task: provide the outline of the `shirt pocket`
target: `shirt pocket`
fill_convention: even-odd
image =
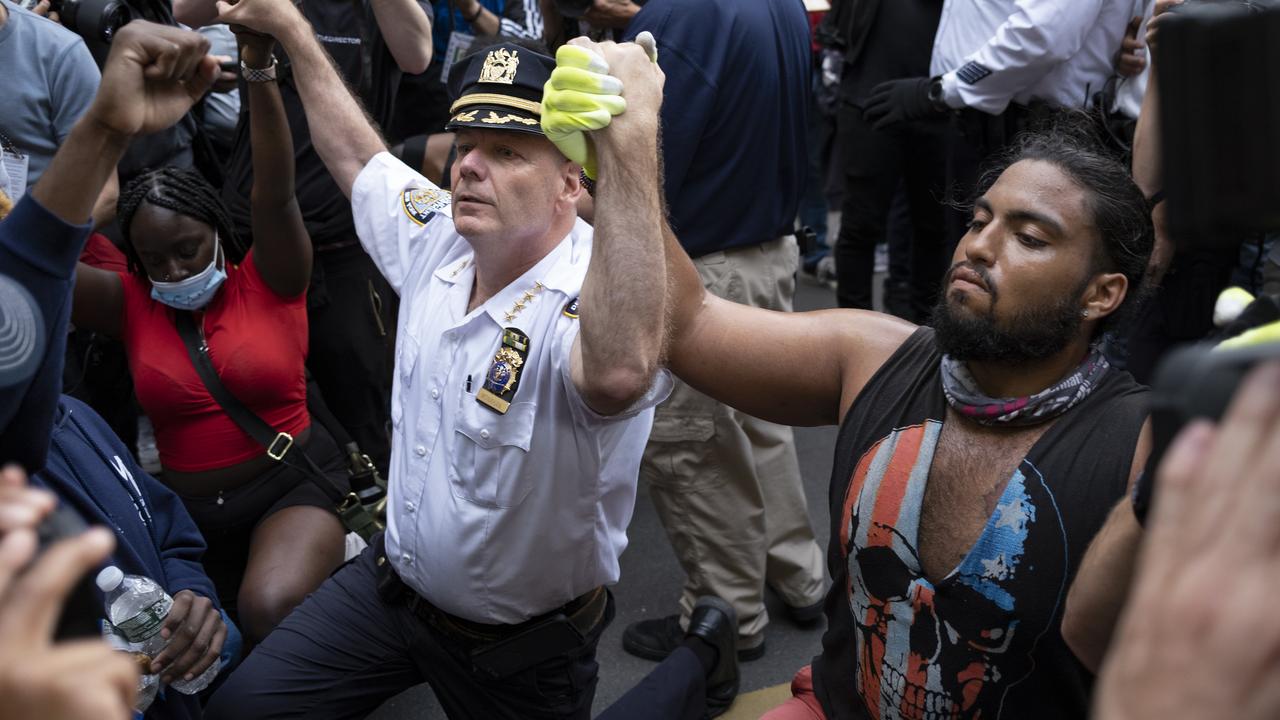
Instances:
[[[393,427],[400,427],[403,417],[403,403],[413,397],[412,393],[414,372],[420,352],[420,347],[417,341],[408,333],[402,333],[399,337],[395,360],[395,372],[399,372],[400,401],[391,403],[391,418]]]
[[[531,490],[530,469],[526,467],[526,455],[529,451],[536,411],[536,402],[513,402],[505,414],[500,414],[477,402],[472,394],[464,394],[454,433],[450,465],[450,480],[454,495],[482,507],[507,508],[518,506]]]

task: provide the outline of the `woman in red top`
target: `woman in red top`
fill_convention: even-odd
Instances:
[[[306,292],[312,264],[311,246],[294,194],[294,153],[280,93],[274,81],[247,82],[253,153],[252,226],[255,245],[237,266],[229,258],[238,255],[235,235],[216,191],[194,171],[166,168],[137,177],[121,194],[119,219],[131,271],[117,274],[80,265],[74,294],[73,321],[77,326],[123,338],[138,398],[153,423],[165,482],[181,495],[209,545],[204,562],[225,608],[237,616],[249,643],[257,643],[343,561],[344,530],[327,496],[304,474],[269,458],[264,447],[242,431],[211,395],[197,373],[174,323],[180,313],[191,312],[222,382],[239,401],[277,431],[287,433],[344,493],[347,488],[342,456],[332,437],[308,416],[304,364],[307,346]],[[242,33],[238,37],[244,67],[273,68],[272,39]]]

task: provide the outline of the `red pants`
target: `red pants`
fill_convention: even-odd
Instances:
[[[814,692],[811,666],[805,666],[794,677],[791,686],[793,697],[782,704],[766,713],[760,720],[827,720]]]

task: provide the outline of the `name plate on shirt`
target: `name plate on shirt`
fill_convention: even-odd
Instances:
[[[501,346],[485,375],[483,387],[477,392],[476,401],[501,414],[506,413],[518,388],[520,376],[528,356],[529,346],[529,337],[515,327],[504,328]]]

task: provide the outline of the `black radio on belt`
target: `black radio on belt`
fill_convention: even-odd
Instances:
[[[562,657],[583,646],[585,639],[564,613],[555,613],[505,639],[474,648],[471,652],[471,661],[475,667],[497,678],[507,677],[556,657]]]

